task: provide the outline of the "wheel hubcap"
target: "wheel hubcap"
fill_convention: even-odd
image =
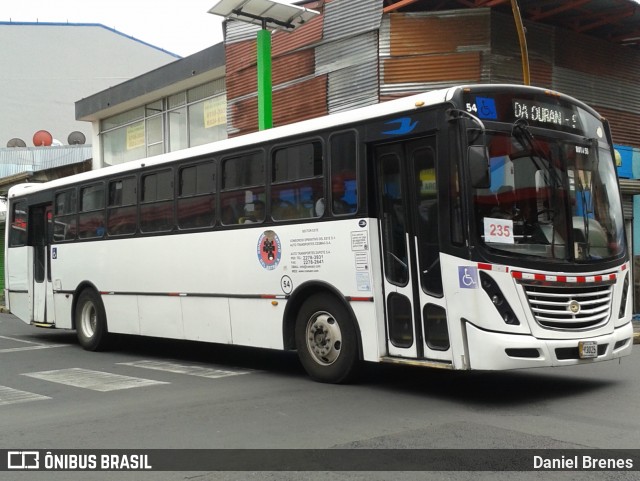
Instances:
[[[86,337],[91,338],[95,333],[97,322],[97,316],[95,308],[92,303],[86,303],[82,309],[81,318],[81,328],[83,332]]]
[[[311,317],[307,325],[306,335],[307,345],[309,351],[316,362],[322,365],[331,365],[337,360],[340,354],[342,340],[341,331],[337,322],[333,316],[326,312],[318,312]]]

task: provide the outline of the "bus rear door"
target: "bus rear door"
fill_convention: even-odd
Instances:
[[[373,151],[378,196],[378,207],[382,245],[388,355],[394,357],[417,359],[450,365],[452,359],[441,276],[438,224],[438,197],[436,171],[436,136],[431,136],[412,140],[374,145]]]
[[[31,241],[34,249],[33,258],[32,275],[33,281],[32,290],[33,310],[32,320],[34,324],[47,325],[53,325],[53,289],[51,281],[51,258],[52,220],[52,207],[50,203],[46,205],[34,206],[29,208],[30,219]]]

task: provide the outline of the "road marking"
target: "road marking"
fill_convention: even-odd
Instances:
[[[33,393],[22,391],[4,386],[0,386],[0,405],[4,405],[48,399],[52,399],[50,397]]]
[[[67,347],[73,344],[43,344],[5,336],[0,336],[0,339],[5,339],[11,341],[24,343],[29,344],[29,346],[13,348],[0,349],[0,353],[24,351],[44,349],[62,347]]]
[[[231,370],[210,368],[201,366],[180,364],[173,362],[143,360],[134,362],[124,363],[118,363],[118,364],[148,369],[188,375],[213,379],[250,373],[252,370]]]
[[[160,384],[169,384],[171,383],[108,373],[78,368],[70,368],[66,369],[28,373],[22,375],[52,382],[103,392],[142,387]]]

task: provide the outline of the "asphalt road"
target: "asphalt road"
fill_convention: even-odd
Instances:
[[[306,376],[295,354],[217,345],[120,336],[110,352],[98,353],[86,352],[77,345],[74,332],[43,330],[28,326],[9,314],[0,314],[0,449],[245,449],[249,448],[316,449],[339,448],[411,449],[553,449],[562,450],[589,448],[640,449],[640,348],[621,361],[563,368],[505,372],[452,372],[367,364],[357,384],[342,386],[315,383]],[[463,480],[562,479],[613,480],[640,479],[638,472],[605,471],[549,473],[478,472],[219,472],[187,471],[181,472],[124,473],[20,472],[0,473],[0,479],[84,480],[89,479],[174,480],[257,480],[304,479],[317,480],[440,479]]]

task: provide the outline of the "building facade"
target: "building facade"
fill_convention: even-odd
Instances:
[[[33,139],[35,132],[46,129],[60,144],[68,144],[69,134],[75,131],[82,132],[88,141],[92,136],[91,125],[76,119],[74,108],[75,101],[174,61],[180,57],[98,24],[0,22],[0,62],[2,69],[0,76],[0,89],[4,94],[0,100],[0,104],[3,114],[0,118],[0,146],[5,148],[11,139],[22,139],[26,147],[34,146]]]
[[[175,61],[178,56],[99,24],[4,22],[0,22],[0,62],[2,69],[0,76],[0,89],[3,93],[0,103],[0,224],[0,292],[4,290],[4,228],[6,213],[5,199],[8,189],[15,184],[25,182],[42,182],[92,169],[93,150],[91,144],[93,133],[91,124],[76,119],[74,105],[76,100]]]
[[[382,102],[421,91],[457,84],[488,83],[523,83],[521,46],[509,1],[477,2],[407,0],[317,0],[298,3],[321,13],[292,33],[277,32],[272,35],[273,93],[273,122],[275,126]],[[258,130],[256,26],[235,21],[225,21],[223,43],[76,102],[76,119],[93,122],[95,168],[138,159]],[[527,40],[531,84],[563,92],[591,105],[609,120],[620,159],[619,176],[624,179],[623,192],[631,245],[640,235],[630,236],[640,228],[631,224],[634,211],[633,196],[639,192],[636,166],[640,158],[640,34],[640,10],[634,0],[604,0],[597,2],[581,2],[580,7],[567,2],[520,0]]]

